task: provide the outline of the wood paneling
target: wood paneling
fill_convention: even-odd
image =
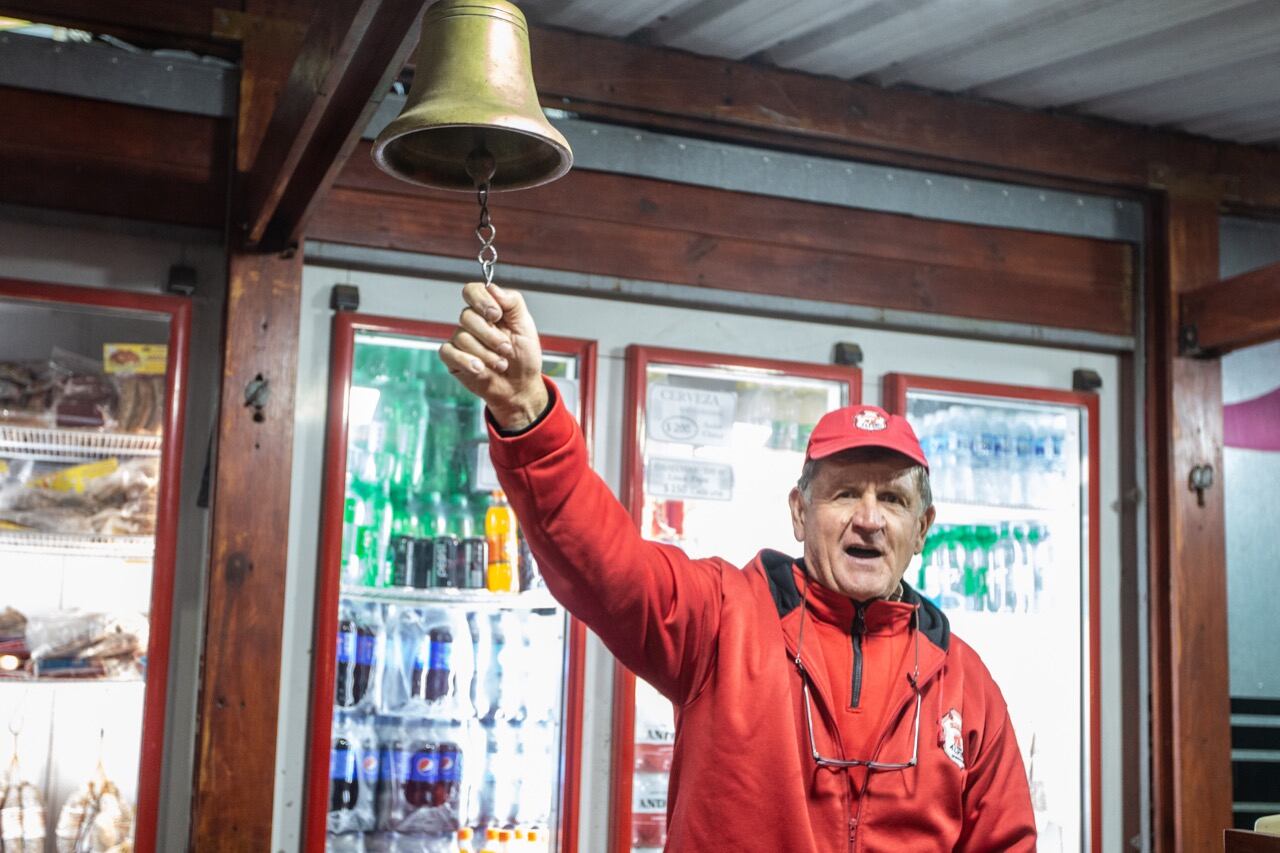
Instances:
[[[899,153],[999,168],[1007,174],[1039,175],[1124,187],[1161,186],[1169,174],[1196,174],[1221,186],[1227,196],[1249,204],[1280,207],[1280,153],[1103,121],[1054,115],[956,97],[851,82],[558,30],[535,28],[531,32],[534,70],[539,93],[562,108],[590,117],[596,104],[604,106],[618,119],[620,109],[635,110],[639,122],[661,126],[664,116],[712,122],[728,137],[734,128],[773,132],[795,145],[809,138],[849,143],[892,156]]]
[[[1181,324],[1194,327],[1198,349],[1218,354],[1280,337],[1280,262],[1181,294]]]
[[[230,260],[226,318],[224,372],[217,438],[203,664],[190,849],[202,851],[269,850],[274,791],[280,656],[283,620],[302,257],[233,253]],[[258,421],[245,401],[246,386],[258,376],[267,381],[269,394]]]
[[[416,24],[422,0],[319,0],[314,7],[302,45],[278,100],[251,169],[243,175],[243,190],[236,224],[248,244],[277,250],[298,240],[309,214],[329,187],[416,42]]]
[[[1280,836],[1240,830],[1229,829],[1224,832],[1224,845],[1225,853],[1280,853]]]
[[[0,140],[0,196],[5,202],[182,224],[221,228],[225,220],[226,155],[230,132],[229,122],[223,120],[0,86],[0,110],[6,117]]]
[[[922,219],[580,170],[547,187],[494,197],[492,205],[502,262],[597,274],[905,310],[1131,334],[1131,250],[1125,244]],[[390,180],[369,163],[363,146],[336,184],[308,231],[311,238],[459,257],[474,257],[474,201],[464,194],[418,190]]]
[[[1231,825],[1231,791],[1225,554],[1222,470],[1221,366],[1216,363],[1177,356],[1178,295],[1217,279],[1218,249],[1218,202],[1214,199],[1172,195],[1166,199],[1158,225],[1163,250],[1152,291],[1154,351],[1149,370],[1148,440],[1151,452],[1151,533],[1150,580],[1152,696],[1153,812],[1156,850],[1166,853],[1197,853],[1220,848],[1223,830]],[[1187,483],[1193,465],[1213,465],[1216,484],[1199,498]]]

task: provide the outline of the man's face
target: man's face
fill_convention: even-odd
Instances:
[[[894,593],[913,554],[920,552],[935,515],[933,507],[921,512],[920,500],[911,471],[914,463],[896,453],[875,451],[853,451],[820,460],[807,497],[794,487],[789,497],[794,535],[804,546],[805,561],[814,579],[827,588],[862,602]]]

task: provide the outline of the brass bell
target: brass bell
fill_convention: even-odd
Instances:
[[[404,110],[376,137],[372,154],[378,166],[393,176],[409,182],[440,189],[473,190],[482,182],[495,191],[527,188],[556,180],[570,169],[573,157],[568,141],[547,120],[539,104],[532,75],[527,26],[521,10],[505,0],[440,0],[425,13],[413,80]],[[492,156],[492,177],[477,173],[476,154]]]

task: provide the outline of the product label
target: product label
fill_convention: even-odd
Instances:
[[[672,386],[664,383],[655,383],[648,388],[646,411],[646,424],[651,439],[695,445],[723,446],[728,444],[736,412],[737,394],[733,392],[721,392]]]
[[[356,767],[356,755],[351,749],[332,749],[330,760],[330,778],[334,780],[349,781],[355,779]]]
[[[368,781],[372,782],[376,780],[380,777],[380,754],[371,750],[366,750],[363,754],[361,761],[361,768],[362,776]]]
[[[461,763],[459,759],[459,754],[455,751],[447,751],[443,750],[440,752],[439,765],[439,779],[443,782],[455,782],[459,780],[461,775]]]
[[[661,793],[640,791],[635,795],[633,802],[633,813],[665,813],[667,806],[667,796],[665,792]]]
[[[108,374],[161,375],[166,372],[167,358],[167,345],[157,344],[104,343],[103,348],[103,358],[104,372]]]
[[[28,487],[55,491],[83,493],[89,481],[114,473],[118,468],[118,461],[115,457],[101,460],[55,471],[27,482]]]
[[[383,778],[392,778],[403,781],[410,777],[414,754],[403,750],[388,750],[383,761]]]
[[[423,752],[413,753],[409,769],[408,780],[414,782],[434,783],[438,780],[440,770],[435,752]]]
[[[373,665],[376,655],[376,636],[367,634],[360,634],[357,639],[356,648],[356,663],[359,665]]]
[[[348,663],[354,658],[356,646],[355,633],[347,631],[345,632],[339,632],[337,636],[337,661],[340,663]]]
[[[645,460],[645,486],[648,496],[657,499],[693,499],[727,501],[732,500],[734,487],[734,473],[732,465],[699,460],[683,459],[650,458]]]
[[[429,656],[429,670],[442,671],[448,672],[450,670],[453,647],[452,642],[431,642]]]

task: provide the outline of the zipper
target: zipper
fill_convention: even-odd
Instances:
[[[855,610],[851,633],[853,660],[850,708],[858,708],[860,704],[860,699],[863,675],[863,639],[866,632],[865,609],[866,605],[862,603],[855,603]]]

